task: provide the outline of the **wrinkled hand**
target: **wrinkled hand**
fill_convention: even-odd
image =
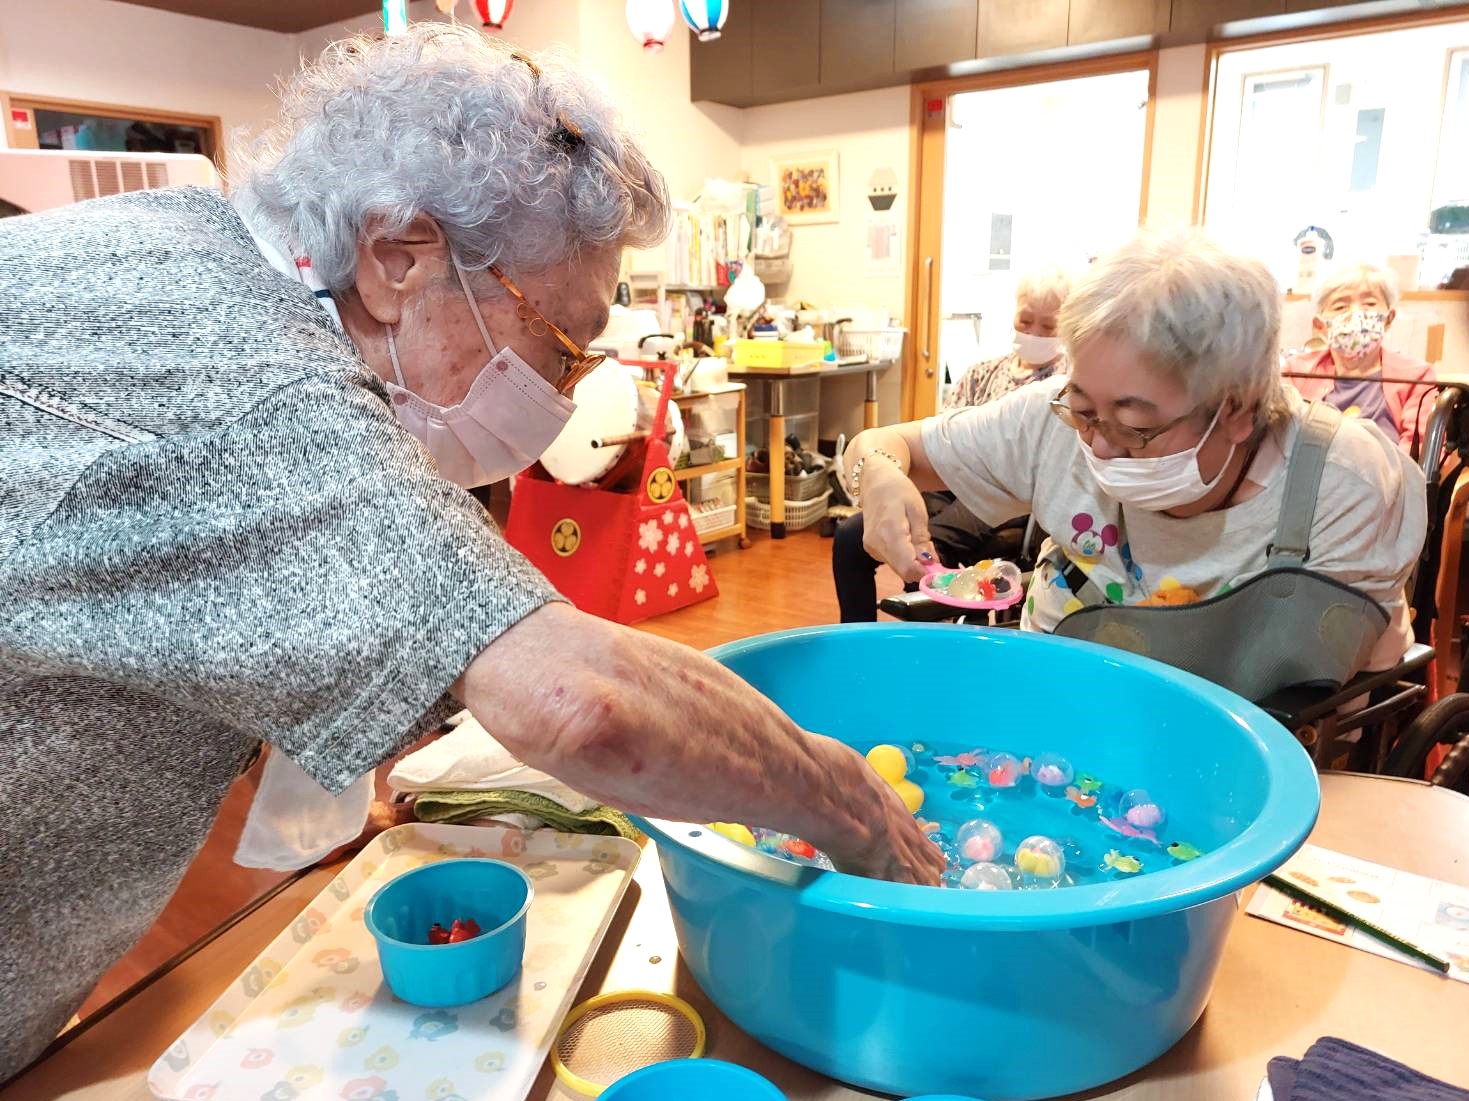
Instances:
[[[854,750],[832,739],[812,734],[813,742],[831,758],[831,776],[857,785],[852,794],[853,805],[867,828],[865,833],[847,830],[824,837],[819,829],[804,838],[831,857],[838,870],[856,875],[904,883],[936,886],[946,864],[940,849],[928,838],[895,791]]]
[[[923,553],[936,557],[929,532],[927,507],[919,490],[899,468],[884,459],[866,463],[862,477],[861,504],[863,516],[864,547],[870,555],[891,567],[907,583],[923,578],[928,562],[920,557]]]

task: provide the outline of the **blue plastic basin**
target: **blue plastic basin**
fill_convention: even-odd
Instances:
[[[521,968],[525,938],[525,924],[533,893],[530,881],[520,869],[500,861],[468,858],[435,862],[397,876],[377,891],[366,908],[363,921],[376,942],[385,981],[397,998],[417,1006],[442,1007],[461,1005],[482,999],[506,986]],[[428,945],[427,932],[436,921],[447,929],[455,919],[473,919],[483,930],[479,936],[452,944]]]
[[[646,1067],[622,1078],[600,1094],[601,1101],[787,1101],[785,1095],[762,1076],[734,1064],[710,1059],[670,1060]]]
[[[1311,761],[1287,731],[1254,706],[1201,679],[1123,652],[1047,636],[936,625],[870,625],[783,631],[716,648],[712,655],[765,693],[802,725],[863,750],[884,741],[922,742],[942,753],[982,746],[1029,753],[1057,750],[1083,771],[1145,789],[1190,825],[1188,840],[1206,851],[1199,859],[1139,876],[1053,890],[978,892],[891,884],[791,865],[690,824],[647,822],[657,843],[683,958],[706,993],[740,1028],[796,1062],[856,1085],[894,1095],[958,1094],[1008,1101],[1056,1096],[1106,1083],[1149,1063],[1185,1034],[1205,1007],[1237,906],[1236,892],[1279,866],[1302,844],[1318,816],[1319,788]]]

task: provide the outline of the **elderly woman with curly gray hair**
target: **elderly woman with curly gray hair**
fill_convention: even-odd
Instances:
[[[226,791],[263,741],[331,792],[341,790],[466,706],[517,755],[599,800],[642,814],[758,823],[804,836],[852,871],[902,880],[936,882],[941,860],[889,787],[846,747],[802,730],[732,674],[691,650],[578,613],[506,543],[464,486],[505,477],[533,462],[569,417],[574,384],[595,362],[583,350],[605,325],[621,248],[659,241],[670,211],[665,186],[594,85],[556,60],[527,57],[466,28],[428,23],[398,38],[341,42],[287,85],[280,119],[235,158],[230,196],[199,188],[138,192],[7,221],[0,230],[0,608],[0,724],[10,746],[0,765],[0,793],[28,813],[3,835],[5,937],[0,966],[9,1024],[0,1043],[0,1078],[43,1048],[102,973],[148,928],[203,842]]]

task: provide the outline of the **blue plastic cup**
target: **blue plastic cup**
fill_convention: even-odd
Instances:
[[[520,970],[524,951],[526,917],[533,897],[532,883],[520,869],[504,862],[486,859],[453,859],[426,865],[393,878],[372,897],[363,920],[376,941],[384,977],[391,991],[402,1001],[422,1007],[450,1007],[477,1001],[505,987]],[[454,919],[473,919],[483,931],[479,936],[452,944],[429,945],[428,931],[435,922],[448,929]]]
[[[742,1101],[787,1101],[785,1095],[765,1078],[745,1068],[722,1061],[706,1059],[685,1059],[661,1062],[628,1074],[600,1093],[600,1101]]]

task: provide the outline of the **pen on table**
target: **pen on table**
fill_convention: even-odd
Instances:
[[[1275,874],[1265,877],[1265,883],[1272,888],[1351,927],[1356,928],[1443,973],[1448,973],[1451,968],[1449,962],[1375,924],[1362,916],[1339,906],[1295,883]]]

